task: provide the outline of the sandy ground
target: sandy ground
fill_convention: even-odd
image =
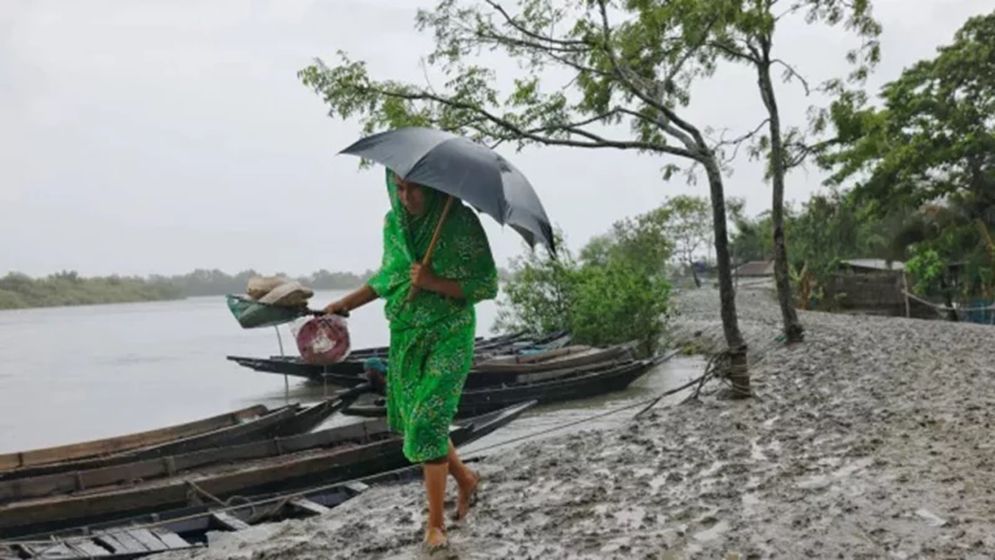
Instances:
[[[890,318],[802,313],[808,341],[788,348],[776,341],[780,316],[768,291],[742,289],[738,302],[742,328],[750,343],[755,399],[727,402],[706,394],[699,402],[658,409],[615,430],[582,432],[506,449],[478,465],[484,479],[480,501],[464,525],[450,527],[451,549],[430,555],[421,551],[423,495],[420,484],[375,488],[320,518],[262,526],[232,534],[219,534],[210,548],[195,554],[165,554],[161,559],[489,558],[995,558],[995,438],[991,437],[995,388],[995,331],[992,327]],[[716,291],[704,289],[682,294],[673,334],[679,342],[695,341],[705,349],[721,341]]]

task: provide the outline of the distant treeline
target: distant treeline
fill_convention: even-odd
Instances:
[[[0,279],[0,309],[12,309],[21,308],[132,302],[177,299],[183,296],[182,292],[177,286],[164,282],[135,277],[111,276],[107,277],[83,278],[73,271],[56,273],[44,278],[34,279],[23,274],[11,273]]]
[[[256,276],[290,276],[282,273],[265,274],[252,270],[242,271],[233,276],[219,270],[209,270],[199,269],[184,275],[167,277],[161,276],[152,276],[149,281],[165,283],[177,287],[183,296],[205,296],[244,292],[249,279]],[[373,274],[369,271],[362,274],[343,272],[330,272],[323,269],[306,276],[293,278],[306,286],[316,290],[351,289],[359,286]]]
[[[249,278],[261,275],[251,270],[229,275],[219,270],[204,270],[200,269],[184,275],[170,276],[155,275],[148,278],[116,276],[83,278],[74,271],[65,271],[42,278],[33,278],[20,273],[10,273],[0,279],[0,309],[8,309],[148,301],[180,299],[184,297],[219,295],[244,292]],[[315,290],[346,289],[357,287],[365,281],[371,273],[357,274],[332,272],[321,270],[308,276],[295,278]]]
[[[154,275],[147,278],[122,276],[80,277],[76,271],[65,271],[42,278],[33,278],[21,273],[12,272],[0,278],[0,309],[10,309],[169,300],[195,296],[210,296],[244,292],[250,277],[265,275],[250,269],[231,275],[219,270],[199,269],[187,274],[171,276]],[[323,269],[306,276],[293,278],[316,290],[344,290],[356,288],[368,280],[373,271],[358,274],[346,272],[331,272]],[[499,277],[503,280],[507,278],[507,272],[499,268]]]

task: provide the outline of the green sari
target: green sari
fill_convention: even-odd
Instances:
[[[403,451],[408,460],[415,463],[442,459],[448,452],[449,427],[456,413],[465,379],[472,365],[476,322],[474,303],[495,297],[497,292],[497,274],[487,239],[476,213],[456,200],[445,221],[431,261],[431,269],[437,276],[459,282],[465,298],[458,300],[422,290],[411,302],[407,302],[411,265],[424,257],[447,197],[435,189],[425,188],[426,212],[420,217],[411,216],[399,201],[392,171],[387,170],[387,186],[391,207],[385,219],[383,234],[383,255],[381,269],[367,284],[386,301],[385,310],[391,331],[387,383],[387,409],[390,426],[404,435]]]

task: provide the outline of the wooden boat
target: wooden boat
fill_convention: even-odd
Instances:
[[[512,333],[490,338],[478,337],[475,338],[475,349],[479,352],[486,352],[495,348],[506,347],[527,339],[526,333]],[[389,350],[389,347],[374,347],[372,348],[360,349],[351,351],[349,355],[350,359],[360,361],[373,357],[379,357],[386,358]],[[564,333],[556,333],[562,336]]]
[[[153,514],[50,533],[34,535],[0,543],[0,558],[48,559],[52,558],[73,559],[94,558],[124,560],[169,551],[178,551],[198,548],[207,541],[207,533],[214,531],[236,531],[258,523],[325,514],[338,505],[362,493],[375,484],[413,481],[421,477],[421,467],[417,464],[361,478],[285,493],[257,496],[229,507],[220,507],[215,504],[203,504],[159,512]],[[469,439],[478,439],[505,421],[497,418],[473,432]],[[489,416],[502,415],[500,411]]]
[[[172,461],[146,461],[99,472],[79,473],[91,482],[112,484],[128,476],[167,474],[165,478],[139,481],[125,486],[105,486],[64,495],[30,498],[0,506],[0,537],[11,538],[86,525],[92,532],[94,526],[133,522],[136,517],[155,513],[161,521],[164,510],[187,507],[191,499],[217,504],[234,496],[244,497],[338,482],[398,468],[407,464],[401,452],[402,438],[388,431],[384,420],[378,419],[354,425],[294,437],[211,450],[174,457]],[[453,443],[460,445],[481,437],[510,422],[535,403],[525,403],[456,423],[451,431]],[[56,485],[65,482],[64,478],[32,481],[35,493],[43,484]],[[162,469],[169,467],[172,462],[173,475]]]
[[[0,504],[47,496],[100,491],[112,486],[173,476],[209,466],[270,457],[317,448],[331,447],[349,442],[375,439],[376,434],[386,433],[386,424],[378,420],[285,437],[277,437],[242,443],[237,443],[190,452],[165,455],[153,458],[129,457],[129,461],[116,464],[41,475],[32,477],[0,481]],[[323,407],[328,403],[322,403],[311,409]]]
[[[30,467],[122,452],[198,435],[224,428],[230,427],[261,416],[269,412],[265,406],[257,405],[203,419],[152,430],[84,442],[18,452],[0,454],[0,478],[9,471]]]
[[[177,438],[157,444],[131,449],[125,452],[61,462],[29,466],[5,472],[0,481],[20,479],[54,473],[72,472],[127,463],[140,459],[162,457],[225,445],[229,445],[274,437],[291,435],[309,431],[333,414],[351,404],[366,387],[358,387],[353,390],[341,393],[321,403],[308,407],[302,407],[296,404],[271,410],[261,406],[252,408],[266,412],[256,417],[246,417],[243,422],[190,436]]]
[[[614,362],[610,366],[594,368],[594,371],[586,370],[578,374],[550,380],[464,390],[457,413],[458,417],[477,415],[518,402],[534,400],[540,404],[591,397],[606,393],[625,389],[634,381],[648,372],[651,368],[674,355],[674,353],[649,359]],[[384,399],[377,399],[373,404],[354,404],[344,410],[345,414],[368,417],[378,417],[386,414]]]
[[[0,542],[0,558],[35,559],[131,559],[164,552],[196,549],[206,544],[208,532],[241,530],[257,523],[320,515],[365,491],[369,485],[362,481],[354,480],[291,493],[267,495],[227,508],[222,508],[215,504],[203,504],[102,524],[50,534],[41,534],[22,539]],[[416,467],[408,467],[402,471],[413,471]],[[413,478],[414,471],[407,475]]]
[[[346,387],[353,387],[365,381],[363,362],[368,356],[386,357],[386,350],[379,354],[380,349],[367,349],[351,353],[349,359],[338,364],[324,365],[307,364],[298,357],[279,357],[259,358],[239,356],[228,356],[227,359],[247,368],[257,371],[305,378],[311,381]],[[569,343],[570,338],[568,334],[560,332],[535,339],[529,339],[519,334],[479,340],[475,348],[477,361],[486,361],[509,353],[513,355],[528,350],[554,350],[562,347]]]
[[[135,558],[155,553],[196,548],[207,541],[207,533],[211,531],[239,530],[258,523],[320,515],[367,490],[371,485],[413,481],[421,477],[421,465],[411,465],[347,481],[298,490],[262,495],[238,501],[237,505],[221,507],[216,504],[201,504],[48,533],[35,534],[0,543],[0,558],[92,558]],[[513,414],[498,411],[475,420],[474,429],[458,446],[485,436],[514,418]]]
[[[350,387],[363,382],[363,361],[370,357],[387,358],[387,347],[358,350],[351,352],[348,359],[340,363],[327,365],[308,364],[295,356],[273,356],[266,358],[260,358],[240,356],[227,356],[227,359],[249,369],[262,372],[306,378],[312,381],[333,384],[345,387]],[[559,332],[538,338],[530,338],[520,333],[487,339],[478,338],[475,347],[477,359],[488,359],[496,355],[532,348],[555,348],[566,344],[570,341],[569,333]]]
[[[588,346],[572,345],[547,351],[518,355],[499,356],[476,363],[467,378],[466,387],[473,388],[550,380],[578,373],[581,370],[588,370],[592,366],[607,366],[617,362],[632,359],[633,345],[626,344],[603,348],[596,348]]]

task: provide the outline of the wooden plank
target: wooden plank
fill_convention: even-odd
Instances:
[[[70,544],[73,548],[79,551],[88,558],[96,557],[109,556],[110,552],[103,547],[98,545],[90,539],[86,538],[71,541]]]
[[[116,539],[113,534],[107,533],[97,535],[92,539],[110,548],[113,553],[122,553],[127,552],[127,547]]]
[[[169,547],[164,543],[150,531],[147,529],[139,528],[137,529],[128,529],[127,534],[138,541],[151,551],[157,551],[168,550]]]
[[[625,362],[618,360],[613,360],[592,365],[570,368],[564,368],[543,372],[528,374],[519,374],[514,378],[514,382],[523,384],[540,382],[553,380],[569,376],[577,376],[599,371],[612,369],[624,364]]]
[[[345,483],[345,487],[356,494],[362,493],[369,489],[368,485],[360,481],[351,481]]]
[[[68,493],[77,490],[77,477],[75,472],[56,476],[48,475],[23,479],[0,480],[0,502],[13,501],[26,498]]]
[[[148,551],[148,548],[140,541],[136,539],[126,530],[119,530],[114,533],[116,539],[123,545],[128,548],[130,552],[139,552]]]
[[[138,541],[128,535],[124,531],[116,530],[112,533],[107,533],[99,534],[93,539],[110,547],[117,554],[125,553],[146,552],[149,550]]]
[[[218,525],[224,529],[234,531],[245,529],[251,527],[247,523],[225,512],[216,512],[211,515],[211,519]]]
[[[74,559],[83,558],[80,554],[74,551],[64,544],[60,543],[53,543],[51,544],[22,545],[22,548],[29,553],[31,558],[50,560],[61,559]]]
[[[288,503],[293,507],[305,513],[309,513],[315,515],[322,515],[331,511],[332,509],[312,501],[304,497],[299,497],[290,500]]]
[[[527,364],[486,362],[475,365],[470,375],[480,372],[494,373],[525,374],[542,372],[557,369],[590,365],[615,359],[631,349],[626,345],[618,345],[604,349],[593,349],[572,354],[551,361]]]
[[[134,552],[140,552],[149,550],[142,542],[131,535],[131,531],[123,530],[114,533],[114,536],[117,538],[118,542],[128,547]]]
[[[194,546],[175,533],[163,528],[154,528],[150,531],[167,546],[171,549],[175,549],[186,548]]]

